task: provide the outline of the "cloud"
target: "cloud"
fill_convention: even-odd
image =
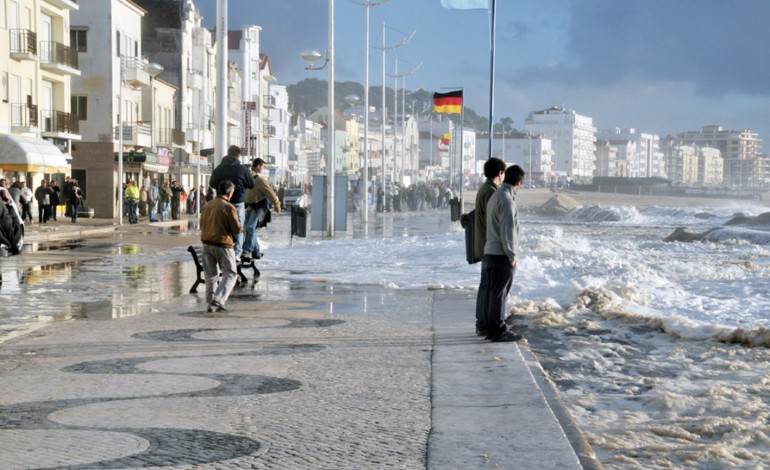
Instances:
[[[679,81],[693,83],[697,94],[716,98],[731,93],[754,95],[770,95],[770,81],[765,79],[770,72],[770,49],[764,46],[770,42],[770,31],[766,20],[770,15],[770,2],[763,0],[726,1],[722,0],[674,1],[666,0],[626,1],[604,0],[581,0],[571,2],[567,52],[562,61],[551,67],[530,67],[517,74],[521,79],[576,83],[609,86],[630,78],[655,82]]]

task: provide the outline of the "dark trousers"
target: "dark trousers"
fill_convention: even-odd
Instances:
[[[49,220],[51,216],[50,215],[50,205],[46,205],[40,204],[38,206],[39,222],[41,223],[45,223]]]
[[[506,255],[485,255],[485,259],[487,264],[488,288],[487,319],[487,328],[488,336],[493,339],[499,338],[507,328],[505,321],[506,316],[506,299],[510,289],[515,272],[515,267],[511,266],[511,262]]]
[[[478,289],[476,304],[476,329],[483,331],[487,331],[487,320],[486,315],[489,297],[489,282],[487,268],[488,264],[485,256],[481,261],[481,277]]]

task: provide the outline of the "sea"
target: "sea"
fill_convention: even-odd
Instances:
[[[764,469],[770,465],[770,225],[745,223],[770,209],[756,201],[701,201],[684,205],[627,203],[628,199],[605,197],[600,204],[580,204],[562,215],[546,215],[533,208],[521,212],[521,254],[508,302],[511,328],[524,333],[523,347],[529,347],[539,360],[600,461],[608,469]],[[335,286],[379,286],[388,290],[465,290],[472,294],[477,290],[480,265],[466,263],[464,229],[445,210],[373,215],[372,232],[329,239],[317,237],[287,239],[270,230],[259,233],[266,256],[260,262],[264,282],[316,281]],[[3,284],[3,295],[15,296],[50,291],[55,283],[83,282],[93,286],[101,285],[83,273],[46,282],[52,285]],[[147,265],[138,271],[150,273],[159,253],[124,253],[122,263]],[[168,260],[191,266],[185,249],[162,252]],[[696,235],[694,241],[664,241],[679,228]],[[474,326],[474,312],[469,312],[469,332]],[[109,284],[103,297],[114,295]],[[742,223],[730,224],[740,214]]]

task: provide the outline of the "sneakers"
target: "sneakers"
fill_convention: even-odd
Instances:
[[[245,253],[241,255],[241,264],[244,264],[249,263],[252,261],[252,257],[248,254]]]
[[[492,339],[493,342],[515,342],[521,340],[523,337],[519,334],[513,332],[509,330],[506,330],[497,338]]]
[[[220,312],[226,312],[227,310],[224,306],[217,301],[212,301],[207,310],[207,313]]]

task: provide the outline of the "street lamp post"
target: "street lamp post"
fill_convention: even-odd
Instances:
[[[362,2],[351,0],[352,3],[365,7],[365,16],[366,20],[365,35],[365,62],[364,107],[364,122],[363,173],[363,187],[361,188],[362,196],[362,221],[365,225],[368,221],[368,182],[369,184],[368,161],[369,144],[368,142],[369,120],[369,65],[370,33],[369,29],[370,25],[370,7],[374,6],[378,6],[388,2],[390,0],[384,0],[376,2],[370,1]]]
[[[303,60],[307,63],[306,70],[318,70],[323,69],[327,64],[329,67],[328,99],[327,140],[328,149],[327,154],[328,160],[327,167],[327,191],[328,198],[327,211],[327,236],[334,239],[334,211],[335,146],[335,126],[334,95],[334,0],[329,0],[329,44],[326,53],[326,59],[324,64],[318,68],[312,65],[323,56],[319,52],[312,50],[303,51],[300,55]]]

